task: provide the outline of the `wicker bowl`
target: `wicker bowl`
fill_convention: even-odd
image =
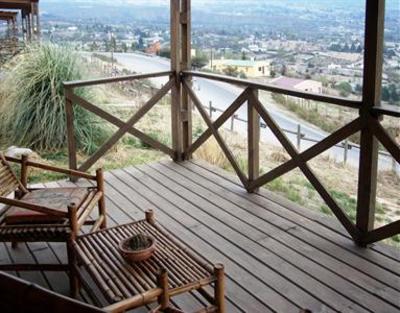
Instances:
[[[139,234],[128,238],[124,240],[119,243],[119,250],[124,259],[128,262],[139,262],[144,261],[151,257],[154,254],[156,246],[156,242],[154,238],[143,234]]]

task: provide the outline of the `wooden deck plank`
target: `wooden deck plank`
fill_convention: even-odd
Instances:
[[[299,207],[292,203],[283,205],[258,194],[247,194],[243,189],[232,181],[234,178],[226,172],[217,170],[213,167],[207,168],[201,167],[200,169],[203,175],[214,181],[218,181],[218,184],[224,188],[235,193],[259,206],[267,208],[270,213],[274,216],[279,216],[283,219],[294,224],[293,232],[301,232],[302,237],[306,234],[315,235],[318,243],[324,243],[318,247],[324,249],[332,248],[334,257],[340,255],[341,261],[351,265],[355,265],[360,270],[389,286],[395,286],[399,287],[399,282],[396,278],[400,276],[399,262],[395,261],[369,249],[357,247],[352,241],[321,225],[311,218],[305,218],[298,214],[294,209]],[[198,164],[191,163],[186,164],[193,172],[198,170],[192,167]],[[227,177],[220,177],[222,172]],[[329,220],[334,218],[325,216]],[[308,243],[312,238],[307,238]]]
[[[223,262],[227,267],[227,302],[228,312],[297,312],[303,307],[319,312],[400,312],[400,251],[378,243],[368,249],[357,248],[343,229],[335,220],[298,206],[268,191],[251,194],[246,193],[236,178],[228,173],[203,162],[196,161],[177,163],[163,161],[159,163],[106,172],[106,202],[108,210],[109,226],[125,223],[143,218],[145,210],[152,208],[156,210],[156,216],[160,224],[175,233],[187,245],[202,255],[207,262]],[[0,245],[0,262],[8,262],[10,257],[17,262],[48,262],[59,263],[66,259],[66,250],[60,243],[31,243],[19,245],[18,250],[11,250],[10,246]],[[21,277],[64,294],[68,293],[68,278],[66,273],[34,272],[20,272]],[[195,294],[178,297],[174,300],[176,305],[188,311],[203,306],[202,299]],[[46,187],[75,186],[70,181],[47,183]],[[89,301],[87,294],[82,293],[82,299]],[[133,311],[137,313],[146,312],[146,308]],[[78,185],[87,185],[87,181],[79,181]]]
[[[351,267],[346,264],[315,248],[312,240],[304,241],[304,235],[297,237],[287,232],[297,224],[281,224],[282,222],[273,215],[265,215],[266,210],[233,192],[228,191],[217,184],[215,179],[212,181],[206,179],[196,172],[191,171],[184,166],[169,163],[163,165],[190,179],[209,191],[217,193],[219,197],[232,204],[241,208],[243,211],[234,211],[229,207],[232,213],[236,213],[239,218],[246,217],[246,221],[256,228],[265,232],[269,236],[265,240],[267,243],[271,238],[302,254],[304,256],[323,266],[346,279],[350,277],[352,282],[374,294],[379,294],[383,297],[396,298],[400,295],[396,290],[358,271],[357,267]],[[162,166],[157,164],[152,166],[157,167]],[[384,293],[388,291],[388,295]]]
[[[351,238],[343,227],[336,219],[305,208],[295,204],[289,200],[279,195],[265,189],[260,189],[258,194],[282,206],[290,208],[291,211],[297,214],[320,224],[328,229],[349,239]],[[389,267],[398,267],[397,265],[400,260],[400,250],[394,247],[381,243],[375,243],[369,248],[367,253],[371,253],[371,255],[375,252],[378,258],[382,257],[378,262],[379,265],[384,265],[386,261],[394,261]],[[201,160],[191,160],[189,164],[194,164],[212,173],[222,177],[223,179],[231,182],[242,188],[240,180],[229,173],[215,166],[209,164]],[[359,249],[362,251],[365,253],[365,249]]]
[[[309,258],[307,254],[303,254],[295,253],[294,250],[299,248],[308,251],[314,251],[306,243],[296,239],[272,224],[268,224],[256,216],[250,214],[236,205],[241,201],[231,194],[227,199],[231,199],[232,201],[227,200],[221,196],[218,187],[209,182],[202,181],[200,177],[193,173],[175,164],[155,164],[150,166],[177,182],[191,190],[189,197],[193,199],[193,202],[200,203],[192,194],[200,195],[204,199],[219,206],[216,208],[211,208],[210,214],[224,222],[230,225],[234,225],[229,216],[223,215],[218,216],[217,212],[223,211],[233,215],[247,224],[247,233],[258,229],[264,233],[264,239],[258,240],[257,243],[278,256],[283,258],[285,262],[289,262],[300,270],[346,297],[349,292],[353,298],[361,304],[376,310],[386,308],[386,303],[383,299],[396,299],[400,298],[400,293],[390,288],[385,288],[385,286],[353,269],[343,269],[343,265],[331,258],[331,260],[325,260],[325,267],[319,266],[318,259],[326,257],[322,253],[317,257]],[[202,187],[202,183],[208,183],[213,192],[206,188]],[[284,272],[283,277],[286,271],[280,262],[278,268]],[[280,237],[287,237],[285,242],[275,239]],[[371,298],[371,295],[377,295],[378,294],[382,299]],[[309,290],[304,282],[303,286],[312,293],[312,288]],[[336,265],[336,272],[330,269]],[[345,275],[352,275],[350,281]],[[203,209],[208,206],[200,204]],[[358,283],[357,287],[354,286],[354,281]],[[368,280],[368,284],[364,284],[364,280]],[[394,307],[387,307],[388,311]],[[151,173],[145,168],[146,173]],[[178,168],[177,172],[171,171]],[[268,263],[272,264],[269,258]],[[253,204],[247,203],[248,206]],[[313,283],[312,287],[315,288]]]

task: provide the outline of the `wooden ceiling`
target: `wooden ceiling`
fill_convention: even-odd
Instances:
[[[38,0],[0,0],[0,9],[9,9],[22,10],[26,12],[27,13],[31,13],[32,7],[31,3],[36,3],[40,1]]]

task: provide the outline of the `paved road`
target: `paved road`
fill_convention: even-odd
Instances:
[[[208,105],[211,100],[212,106],[222,110],[226,109],[228,105],[233,102],[242,90],[229,84],[196,78],[194,81],[194,88],[203,105]],[[169,60],[140,54],[126,53],[116,53],[114,55],[118,62],[127,68],[139,73],[144,73],[170,70],[170,65]],[[301,124],[301,131],[307,138],[311,138],[316,141],[320,141],[329,135],[328,133],[288,116],[273,105],[267,108],[272,116],[281,128],[296,131],[299,124]],[[358,168],[359,149],[354,146],[348,153],[348,163]],[[278,144],[278,142],[269,129],[262,129],[261,134],[261,140],[270,143]],[[330,155],[334,157],[339,161],[343,160],[344,154],[343,148],[339,147],[335,147],[329,150]],[[380,160],[380,168],[388,169],[392,167],[392,162],[390,158],[381,155]],[[246,134],[247,130],[247,126],[244,122],[235,121],[235,130]],[[244,105],[237,112],[239,118],[247,120],[247,111]],[[166,83],[166,78],[156,78],[151,80],[156,86],[160,86]],[[315,142],[302,140],[301,150],[311,147]],[[297,141],[296,135],[288,134],[288,136],[295,145]],[[400,172],[400,166],[396,169]]]

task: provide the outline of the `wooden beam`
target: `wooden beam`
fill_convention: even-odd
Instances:
[[[63,82],[63,85],[66,89],[66,87],[73,88],[81,87],[85,87],[103,84],[108,84],[126,81],[130,81],[143,79],[160,77],[165,76],[169,76],[173,74],[173,72],[169,71],[165,71],[161,72],[158,72],[143,74],[128,75],[124,76],[112,77],[98,79],[88,80],[71,81],[67,82]]]
[[[77,170],[77,151],[75,134],[74,119],[74,115],[73,104],[72,100],[73,92],[71,88],[65,88],[65,102],[66,124],[67,136],[68,152],[69,164],[69,168],[73,170]]]
[[[180,8],[181,0],[170,0],[170,10],[171,14],[170,19],[170,31],[171,41],[170,45],[171,49],[171,71],[173,72],[174,84],[171,90],[171,123],[172,145],[173,149],[175,152],[175,160],[177,161],[181,160],[183,155],[182,138],[181,107],[182,109],[182,97],[180,76],[181,66],[181,47],[180,42],[181,38],[180,15],[181,11]]]
[[[227,146],[225,142],[219,133],[217,128],[214,125],[207,113],[204,109],[202,104],[187,82],[183,79],[183,85],[186,89],[192,100],[197,109],[211,131],[214,137],[221,148],[223,152],[235,171],[242,183],[245,188],[248,189],[248,179],[242,171],[236,161],[232,153]]]
[[[137,111],[135,115],[128,120],[113,136],[105,143],[87,160],[79,168],[79,170],[84,171],[88,170],[98,160],[128,132],[132,127],[134,125],[166,94],[167,94],[174,82],[174,79],[172,79],[161,89],[143,106]]]
[[[400,233],[400,220],[399,220],[397,221],[396,221],[381,227],[372,231],[371,231],[363,237],[362,242],[364,244],[369,244],[389,238],[396,235]]]
[[[397,162],[400,163],[400,148],[398,144],[392,139],[388,133],[381,124],[375,119],[371,119],[371,121],[369,125],[372,129],[373,133],[376,137],[382,144]]]
[[[384,29],[385,9],[385,0],[367,0],[366,11],[365,45],[364,60],[363,101],[363,105],[360,109],[360,115],[362,123],[360,146],[359,178],[358,189],[357,218],[357,226],[363,237],[374,228],[374,222],[376,198],[377,175],[378,159],[378,143],[369,124],[371,118],[378,119],[378,117],[370,115],[371,110],[380,105],[381,99],[382,72],[383,54]]]
[[[249,93],[249,89],[245,89],[233,102],[225,111],[225,112],[220,115],[217,120],[214,121],[214,126],[217,130],[218,129],[231,117],[248,98]],[[212,136],[212,132],[209,128],[187,149],[186,154],[191,154],[195,152],[208,138]]]
[[[333,213],[346,229],[355,241],[359,239],[358,231],[348,217],[332,197],[317,177],[316,175],[306,163],[302,161],[296,149],[289,139],[282,131],[279,126],[270,115],[259,100],[253,97],[254,105],[256,109],[269,128],[289,154],[296,162],[303,173],[310,182],[321,197],[332,211]]]
[[[248,124],[247,122],[248,128],[247,136],[248,142],[248,175],[249,185],[256,179],[259,177],[260,165],[259,155],[260,151],[259,147],[260,139],[260,117],[255,107],[254,99],[258,99],[258,90],[254,89],[251,89],[252,97],[250,97],[247,104],[248,110]],[[249,188],[249,191],[253,192],[256,189]]]
[[[86,100],[74,94],[71,96],[71,100],[85,109],[91,112],[110,123],[119,128],[123,127],[125,124],[125,122],[100,108],[92,104]],[[153,148],[161,151],[167,154],[171,157],[175,156],[174,155],[174,151],[170,148],[147,135],[142,132],[134,127],[132,127],[127,131],[132,135],[138,138]]]
[[[284,163],[258,178],[251,183],[250,184],[250,188],[254,188],[259,187],[277,178],[294,169],[299,166],[300,162],[305,163],[317,156],[321,154],[325,151],[334,146],[355,133],[360,130],[361,126],[360,117],[352,122],[336,131],[324,139],[298,155],[298,160],[292,159]]]
[[[191,0],[181,0],[181,14],[180,18],[181,30],[181,47],[182,55],[181,70],[191,70]],[[183,151],[187,151],[188,147],[190,147],[192,143],[192,104],[189,96],[186,90],[183,87],[182,92],[182,113],[186,118],[182,119],[182,147]],[[185,154],[185,159],[190,159],[192,155],[188,154]]]
[[[354,108],[358,109],[362,106],[362,101],[352,100],[345,98],[329,96],[304,92],[295,89],[291,89],[283,88],[273,85],[253,82],[249,80],[242,79],[221,75],[202,72],[194,71],[182,71],[182,75],[187,78],[190,77],[195,77],[209,79],[214,81],[218,81],[227,83],[232,84],[237,86],[248,87],[260,90],[287,95],[304,99],[327,103],[334,104],[345,107]]]

